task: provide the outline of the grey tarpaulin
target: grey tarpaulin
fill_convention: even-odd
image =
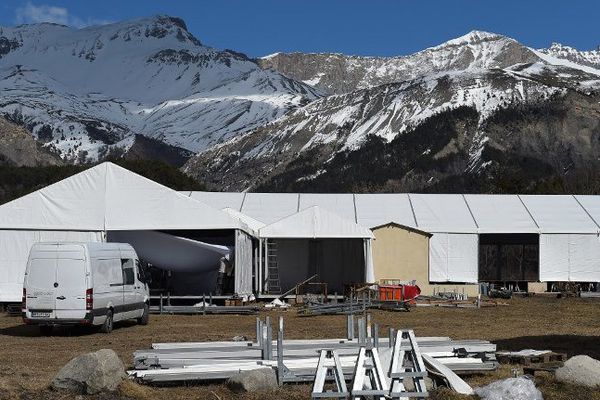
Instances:
[[[241,230],[236,230],[235,237],[235,286],[234,290],[237,295],[247,295],[252,294],[253,247],[251,237]]]
[[[230,249],[226,246],[215,245],[154,231],[110,231],[107,239],[112,242],[120,242],[132,244],[139,257],[159,268],[179,272],[207,272],[217,270],[222,257],[230,254]]]

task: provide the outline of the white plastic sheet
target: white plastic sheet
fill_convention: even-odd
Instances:
[[[475,393],[483,400],[543,400],[543,396],[539,389],[536,388],[533,381],[525,377],[520,377],[516,378],[510,378],[503,380],[494,382],[486,386],[474,389]]]
[[[478,236],[475,234],[458,234],[436,233],[430,239],[430,260],[429,280],[432,282],[459,282],[474,283],[478,282]]]
[[[597,234],[542,234],[540,237],[540,281],[563,281],[586,282],[595,282],[600,281],[600,240]]]
[[[37,242],[68,241],[97,242],[103,241],[103,232],[72,231],[45,231],[23,230],[0,230],[0,302],[17,302],[21,300],[23,284],[24,274],[31,246]]]
[[[129,243],[134,247],[139,257],[151,263],[158,268],[180,272],[207,272],[217,270],[220,264],[220,260],[224,256],[230,257],[231,250],[229,247],[211,244],[154,231],[110,231],[108,235],[108,241],[113,242]]]

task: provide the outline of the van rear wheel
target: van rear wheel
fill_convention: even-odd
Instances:
[[[108,333],[112,332],[113,328],[113,313],[111,310],[107,310],[106,318],[100,329],[102,333]]]
[[[143,313],[141,317],[137,319],[137,323],[140,325],[147,325],[149,322],[149,305],[147,304],[144,305]]]
[[[39,326],[40,332],[41,334],[45,336],[49,336],[52,334],[53,330],[53,326],[51,325],[41,325]]]

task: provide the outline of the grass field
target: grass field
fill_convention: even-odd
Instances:
[[[140,326],[130,323],[118,324],[110,335],[88,330],[61,330],[51,337],[40,336],[36,327],[22,325],[21,318],[2,315],[0,319],[0,399],[69,399],[72,395],[51,391],[48,386],[54,376],[63,365],[79,354],[109,347],[120,355],[126,366],[131,366],[133,350],[148,348],[152,342],[230,340],[235,334],[254,338],[255,316],[152,316],[149,326]],[[498,344],[498,349],[517,350],[526,348],[548,349],[573,355],[586,354],[600,360],[600,301],[593,299],[533,298],[508,300],[509,305],[482,309],[458,309],[433,307],[413,308],[410,313],[373,312],[374,321],[384,326],[414,329],[418,336],[448,336],[458,339],[486,339]],[[177,399],[309,399],[310,385],[289,385],[273,393],[260,393],[249,396],[234,395],[224,385],[196,385],[157,388],[137,385],[127,382],[118,393],[85,398],[102,399],[122,398]],[[285,334],[288,339],[345,337],[345,316],[298,317],[293,309],[285,312],[269,312],[272,317],[283,315],[285,319]],[[535,378],[546,399],[600,400],[600,391],[560,384],[547,375]],[[467,379],[474,386],[485,384],[510,375],[510,367],[505,366],[493,374],[474,377]],[[433,393],[432,399],[465,399],[445,390],[438,390]]]

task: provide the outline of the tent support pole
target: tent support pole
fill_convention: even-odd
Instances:
[[[257,268],[258,282],[257,289],[259,294],[263,293],[262,275],[263,261],[263,239],[259,239],[259,260]]]

